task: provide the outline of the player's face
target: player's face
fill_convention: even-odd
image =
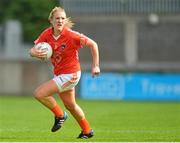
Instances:
[[[63,11],[56,11],[54,14],[53,19],[52,17],[51,23],[54,29],[55,30],[62,31],[63,28],[65,24],[66,20],[66,13]]]

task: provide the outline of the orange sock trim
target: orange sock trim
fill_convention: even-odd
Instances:
[[[88,121],[84,118],[85,119],[83,119],[78,122],[84,134],[88,134],[89,133],[91,129]]]
[[[57,117],[63,117],[64,116],[64,112],[63,111],[60,107],[61,106],[57,105],[55,107],[50,110],[54,113],[54,115]]]

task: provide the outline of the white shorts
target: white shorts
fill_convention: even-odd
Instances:
[[[58,87],[59,91],[61,92],[69,90],[74,88],[78,83],[80,79],[81,75],[81,71],[78,71],[78,72],[70,74],[61,74],[57,76],[55,75],[53,79]]]

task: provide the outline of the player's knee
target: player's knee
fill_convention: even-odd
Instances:
[[[39,100],[42,98],[43,98],[43,92],[40,90],[36,89],[34,92],[34,97]]]

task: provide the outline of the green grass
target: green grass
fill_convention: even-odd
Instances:
[[[82,107],[86,114],[88,119],[92,126],[95,131],[95,136],[91,139],[85,141],[95,142],[128,142],[132,141],[137,142],[156,141],[169,142],[176,142],[180,141],[180,104],[177,102],[133,102],[111,101],[99,101],[77,100],[78,104]],[[53,114],[39,103],[32,97],[14,97],[0,96],[0,142],[33,142],[37,141],[42,142],[81,142],[85,140],[76,139],[76,137],[79,133],[80,129],[72,116],[70,114],[68,119],[65,123],[61,130],[55,133],[51,133],[50,130],[54,120],[53,118]],[[62,104],[59,99],[57,99],[63,108]]]

